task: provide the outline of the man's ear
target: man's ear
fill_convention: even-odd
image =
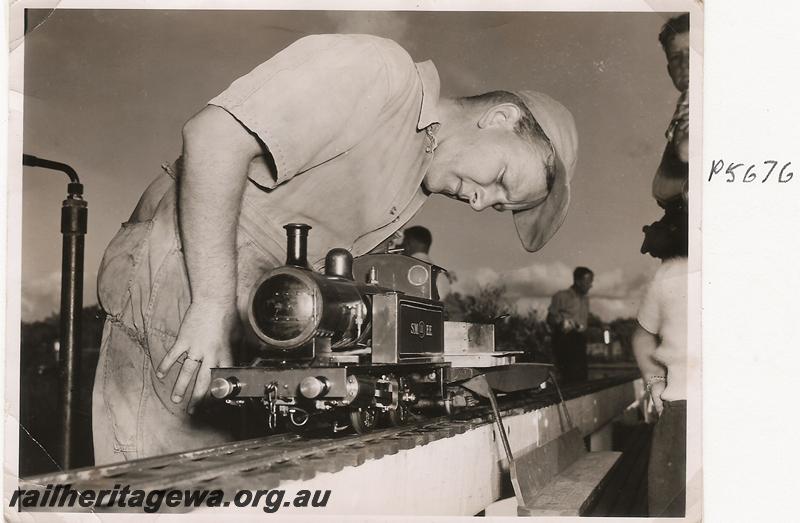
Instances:
[[[522,113],[519,107],[512,103],[500,103],[492,106],[486,109],[480,117],[478,123],[478,128],[503,127],[513,129],[522,116]]]

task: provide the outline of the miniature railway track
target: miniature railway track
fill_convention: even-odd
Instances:
[[[43,488],[49,484],[70,484],[75,490],[111,488],[115,485],[128,485],[133,489],[205,488],[249,488],[270,489],[278,486],[281,481],[312,479],[317,473],[336,472],[347,466],[358,466],[369,460],[376,459],[457,435],[493,421],[489,407],[477,407],[451,417],[426,418],[403,426],[377,430],[368,434],[312,439],[289,433],[242,441],[204,449],[114,464],[30,477],[23,480],[24,488]],[[551,389],[523,397],[501,399],[500,408],[505,418],[558,403],[558,395]],[[599,380],[561,389],[566,400],[630,381],[628,377]]]

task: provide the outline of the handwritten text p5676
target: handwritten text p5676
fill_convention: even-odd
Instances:
[[[723,180],[728,183],[733,183],[737,182],[746,183],[752,183],[760,180],[760,184],[770,181],[777,183],[787,183],[792,180],[794,174],[791,170],[791,162],[782,163],[775,160],[767,160],[760,163],[755,163],[747,164],[735,162],[726,162],[721,159],[712,161],[708,179],[709,182],[716,180]]]

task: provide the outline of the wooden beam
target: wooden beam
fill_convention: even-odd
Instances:
[[[560,474],[538,494],[531,507],[518,507],[518,515],[541,517],[546,516],[578,516],[582,515],[595,498],[604,479],[621,454],[620,452],[601,451],[588,453]]]

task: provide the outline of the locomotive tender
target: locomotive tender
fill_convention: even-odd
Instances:
[[[381,419],[391,425],[403,425],[411,411],[443,410],[449,413],[479,401],[470,390],[469,379],[481,374],[491,375],[490,386],[505,393],[539,387],[547,378],[550,365],[514,363],[514,353],[494,352],[494,326],[445,321],[445,311],[436,287],[436,277],[442,268],[414,258],[397,254],[370,254],[354,259],[346,249],[333,249],[327,254],[323,274],[309,269],[306,257],[309,225],[286,224],[287,235],[287,264],[266,272],[250,294],[249,323],[261,341],[260,356],[250,366],[212,369],[211,396],[235,404],[251,399],[260,400],[266,405],[269,427],[274,429],[280,417],[296,428],[308,425],[309,420],[322,421],[337,431],[352,426],[357,433],[369,432]]]

